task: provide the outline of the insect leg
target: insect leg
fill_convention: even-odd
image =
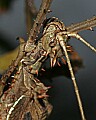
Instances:
[[[68,36],[77,38],[78,39],[82,42],[92,50],[95,52],[96,52],[96,48],[95,48],[91,45],[89,44],[91,43],[86,42],[79,34],[75,33],[68,33]]]
[[[58,39],[61,46],[65,53],[65,54],[67,61],[70,72],[72,81],[73,83],[76,95],[79,107],[82,119],[82,120],[86,120],[85,117],[83,108],[80,96],[78,88],[74,74],[72,68],[70,60],[67,52],[66,45],[64,41],[64,39],[61,35],[60,36],[58,32],[57,39]]]

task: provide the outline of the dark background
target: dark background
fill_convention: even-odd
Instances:
[[[71,39],[70,43],[80,55],[83,61],[84,67],[77,72],[76,74],[76,78],[79,88],[80,94],[82,99],[85,112],[85,113],[87,120],[96,120],[96,72],[95,74],[96,68],[96,54],[83,44],[77,40],[75,39]],[[49,93],[50,95],[50,102],[53,104],[54,108],[49,120],[81,120],[75,95],[71,79],[69,79],[62,75],[57,76],[59,77],[50,78],[53,80],[52,83],[47,82],[52,86],[52,88]],[[19,36],[24,38],[27,39],[26,25],[25,8],[24,0],[14,0],[11,4],[9,10],[4,13],[0,13],[0,54],[2,54],[14,48],[18,45],[18,43],[15,39]],[[92,17],[94,15],[96,15],[96,0],[73,0],[75,1],[69,0],[53,0],[53,2],[51,6],[52,13],[51,13],[47,16],[51,17],[53,16],[57,17],[64,22],[66,26],[75,23],[85,20]],[[80,31],[80,35],[94,46],[96,46],[96,28],[94,28],[94,32],[89,31],[89,30],[81,32]],[[40,4],[41,0],[35,0],[38,9]],[[45,80],[47,81],[47,77]]]

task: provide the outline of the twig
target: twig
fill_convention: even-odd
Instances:
[[[39,32],[40,28],[42,24],[42,23],[46,17],[46,13],[47,13],[49,8],[52,1],[53,0],[42,0],[42,1],[39,11],[37,15],[37,17],[34,23],[33,27],[30,32],[29,38],[29,42],[33,42],[31,41],[35,42],[36,36]]]
[[[37,14],[37,10],[34,3],[34,0],[26,0],[26,4],[27,3],[30,10],[32,14]]]
[[[96,26],[96,16],[92,17],[92,18],[79,23],[68,26],[66,28],[68,32],[76,32],[76,33],[84,30],[88,30],[88,29],[92,30],[93,29],[91,28]]]
[[[30,32],[29,38],[29,42],[36,38],[36,31],[40,31],[39,30],[41,26],[41,24],[46,17],[46,14],[52,1],[53,0],[42,0],[42,1],[39,12],[37,16],[36,21],[34,23],[32,30]],[[21,43],[20,47],[20,50],[16,59],[16,60],[13,61],[9,68],[6,72],[2,77],[0,80],[0,98],[2,96],[4,87],[7,79],[8,79],[18,64],[22,58],[24,54],[25,53],[21,50],[24,49],[24,45],[25,46],[23,43],[23,47]],[[33,2],[33,0],[30,0],[30,2]],[[21,39],[20,39],[21,41],[23,40]],[[24,41],[22,42],[24,43]]]
[[[9,68],[6,72],[2,77],[0,80],[0,98],[2,96],[4,87],[5,87],[6,80],[7,80],[15,69],[18,64],[22,58],[24,54],[24,52],[23,52],[25,44],[24,43],[25,41],[24,40],[20,38],[20,46],[17,58],[15,59],[9,67]]]
[[[26,9],[26,20],[27,32],[30,33],[31,28],[32,28],[34,23],[34,19],[36,19],[37,13],[38,13],[34,3],[34,0],[27,0],[25,1]]]

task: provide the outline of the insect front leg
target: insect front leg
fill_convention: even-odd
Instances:
[[[65,36],[65,40],[64,42],[64,38],[61,33],[57,33],[56,39],[57,38],[60,44],[60,45],[64,51],[67,61],[70,72],[72,81],[73,83],[76,95],[79,107],[82,119],[82,120],[86,120],[85,117],[83,108],[82,103],[79,92],[78,87],[76,81],[75,75],[74,75],[71,63],[67,52],[66,45],[65,41],[68,39],[66,35]]]

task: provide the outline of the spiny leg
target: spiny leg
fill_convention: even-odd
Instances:
[[[96,52],[96,48],[95,48],[91,45],[89,44],[91,43],[86,42],[79,34],[75,33],[68,33],[68,36],[77,38],[78,39],[82,42],[92,50],[95,52]]]
[[[82,120],[86,120],[85,117],[83,108],[80,96],[78,88],[74,74],[72,68],[71,64],[67,51],[65,41],[64,43],[64,38],[60,35],[58,33],[57,37],[59,41],[61,46],[62,46],[63,50],[64,50],[67,61],[70,72],[72,81],[73,83],[76,95],[79,107],[82,119]]]

